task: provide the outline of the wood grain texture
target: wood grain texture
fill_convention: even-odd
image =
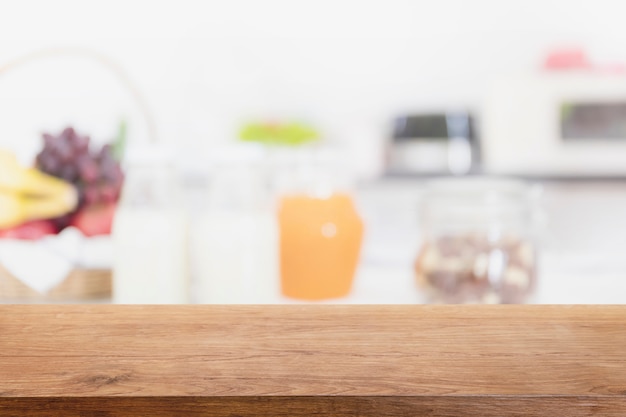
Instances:
[[[376,416],[399,415],[452,416],[626,415],[626,306],[169,306],[38,306],[0,306],[0,415],[201,415],[214,416],[291,415]]]

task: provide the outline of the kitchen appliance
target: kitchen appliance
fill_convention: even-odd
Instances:
[[[470,114],[466,112],[444,112],[427,114],[415,114],[398,117],[394,121],[391,138],[387,154],[387,172],[391,174],[450,174],[461,175],[469,173],[477,169],[479,158],[478,144],[474,132],[474,123]]]
[[[580,68],[506,77],[495,82],[488,94],[484,104],[481,122],[481,137],[483,148],[483,168],[487,174],[515,174],[545,176],[626,176],[626,72],[613,70],[609,71],[584,67]]]

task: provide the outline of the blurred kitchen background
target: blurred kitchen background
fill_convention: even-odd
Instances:
[[[112,288],[114,302],[290,303],[297,302],[372,303],[476,302],[589,303],[625,303],[626,299],[626,51],[625,5],[621,0],[517,1],[476,0],[158,1],[134,0],[100,2],[0,0],[0,147],[13,153],[22,166],[32,166],[37,155],[57,155],[61,141],[89,134],[93,150],[115,141],[124,144],[120,158],[125,180],[111,235],[85,232],[83,216],[36,240],[6,233],[0,241],[0,299],[4,302],[107,302]],[[61,165],[74,163],[70,157],[55,168],[37,158],[38,168],[62,178]],[[44,150],[43,132],[51,133],[50,150]],[[73,182],[88,190],[81,172]]]

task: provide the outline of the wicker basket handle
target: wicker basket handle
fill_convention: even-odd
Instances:
[[[131,79],[126,72],[120,65],[110,58],[100,53],[90,49],[75,47],[60,47],[40,50],[24,55],[10,61],[0,66],[0,75],[30,62],[51,57],[62,56],[72,56],[86,58],[98,63],[110,71],[117,79],[120,83],[132,96],[139,108],[144,118],[148,130],[149,140],[153,143],[157,143],[157,137],[155,120],[145,98],[137,86]]]

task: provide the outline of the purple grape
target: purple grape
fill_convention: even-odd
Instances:
[[[47,153],[49,154],[42,154],[38,161],[41,170],[45,172],[50,173],[55,173],[59,171],[61,164],[59,160],[55,158],[53,154]]]
[[[72,137],[76,136],[76,134],[75,130],[71,127],[66,127],[61,133],[58,137],[61,141],[65,142],[70,141]]]
[[[73,149],[71,143],[70,143],[66,141],[58,141],[56,145],[56,152],[61,160],[64,162],[69,162],[73,154]]]
[[[114,158],[111,145],[105,145],[97,149],[90,150],[90,137],[78,134],[73,128],[69,127],[56,136],[48,133],[43,134],[43,148],[37,156],[35,161],[37,168],[49,174],[63,179],[74,184],[78,190],[80,206],[87,205],[113,203],[119,199],[124,178],[123,172],[119,164]]]
[[[98,189],[93,187],[86,187],[84,190],[84,199],[86,204],[89,205],[95,204],[99,201],[100,197]]]
[[[116,191],[113,185],[105,184],[100,187],[99,193],[100,195],[100,199],[106,203],[114,203],[116,200]]]
[[[44,133],[43,136],[44,145],[44,149],[51,149],[56,139],[55,137],[47,133]]]
[[[98,153],[98,158],[101,159],[109,159],[113,160],[112,155],[112,147],[110,144],[106,144],[105,143]]]
[[[95,182],[99,177],[99,170],[97,164],[88,156],[86,155],[81,157],[76,161],[80,175],[82,181],[89,183]]]
[[[71,183],[75,182],[78,176],[78,172],[76,166],[72,164],[66,164],[60,168],[60,177],[65,180]]]
[[[89,150],[89,146],[90,138],[87,136],[76,136],[73,143],[73,151],[75,156],[78,156],[87,155]]]

